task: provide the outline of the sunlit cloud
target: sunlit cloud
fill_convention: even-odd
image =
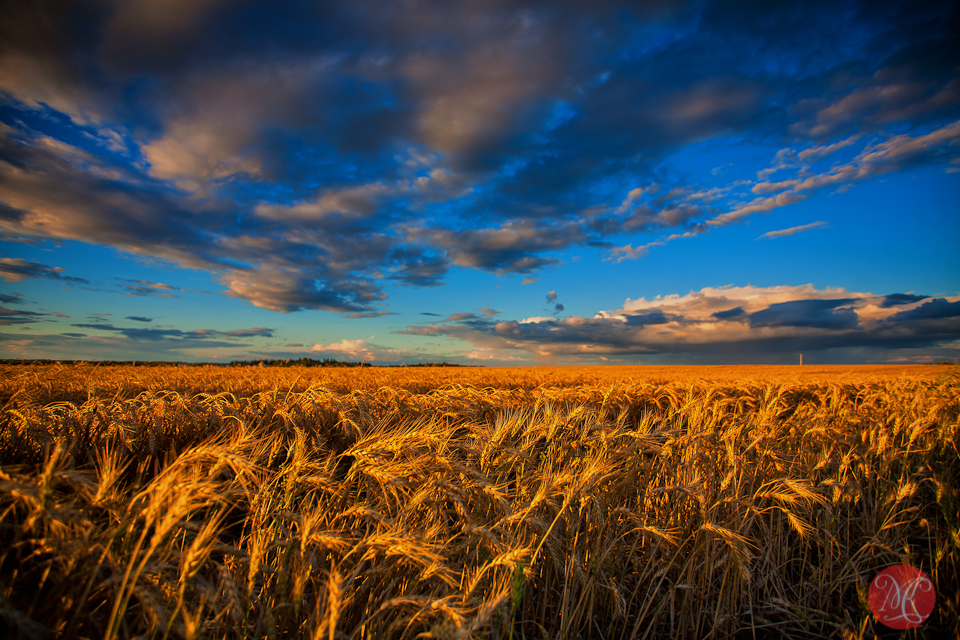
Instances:
[[[19,282],[27,278],[40,278],[58,280],[68,283],[78,283],[89,284],[88,280],[76,277],[63,275],[65,269],[58,267],[53,267],[17,258],[0,258],[0,278],[7,282]]]
[[[779,230],[770,231],[765,233],[758,237],[758,239],[768,239],[791,236],[805,231],[828,226],[828,222],[820,221],[809,223],[809,224],[797,226]]]

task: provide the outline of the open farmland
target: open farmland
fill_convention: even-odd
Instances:
[[[925,570],[937,586],[937,609],[915,636],[960,635],[960,516],[958,512],[960,377],[957,367],[621,367],[578,369],[296,369],[197,367],[35,366],[0,366],[0,634],[7,637],[168,638],[601,638],[808,637],[867,638],[882,634],[865,605],[868,584],[880,569],[903,562]]]

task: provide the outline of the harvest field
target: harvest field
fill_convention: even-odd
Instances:
[[[872,367],[650,367],[485,369],[477,368],[345,369],[24,365],[0,367],[0,636],[31,638],[525,638],[888,637],[866,607],[869,582],[882,569],[901,562],[927,571],[938,591],[934,615],[908,637],[960,636],[959,368],[952,366]]]

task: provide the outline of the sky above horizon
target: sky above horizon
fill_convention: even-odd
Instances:
[[[230,0],[89,0],[11,3],[0,26],[0,358],[216,361],[307,357],[392,364],[442,361],[490,365],[795,363],[904,363],[960,359],[960,4],[943,1],[729,1],[411,0],[350,2]]]

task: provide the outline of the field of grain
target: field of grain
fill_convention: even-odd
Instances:
[[[960,374],[957,367],[622,367],[575,369],[396,368],[337,369],[24,365],[0,367],[0,636],[11,638],[547,638],[886,637],[865,603],[875,573],[892,564],[907,563],[927,571],[938,591],[933,617],[906,637],[960,636],[960,484]]]

